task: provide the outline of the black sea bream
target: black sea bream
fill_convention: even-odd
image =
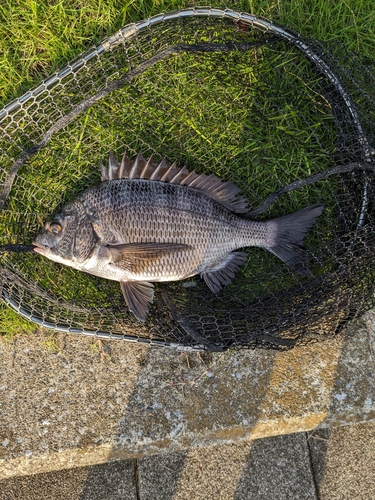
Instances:
[[[33,242],[36,252],[54,261],[103,278],[119,281],[127,305],[138,319],[144,321],[153,300],[154,289],[152,282],[178,281],[199,274],[214,293],[220,292],[221,286],[230,284],[237,270],[247,260],[247,254],[236,249],[252,246],[265,248],[287,263],[301,274],[309,274],[303,247],[303,237],[322,212],[323,204],[306,207],[297,212],[264,222],[256,222],[237,215],[248,211],[247,202],[234,184],[222,181],[214,175],[197,174],[186,169],[179,169],[174,165],[168,166],[164,160],[159,165],[150,158],[147,162],[140,153],[134,161],[124,156],[120,165],[111,154],[108,168],[102,167],[102,183],[84,191],[55,215]]]

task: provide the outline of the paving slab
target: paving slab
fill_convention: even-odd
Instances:
[[[8,344],[0,343],[0,479],[20,475],[27,475],[103,463],[118,459],[138,458],[164,451],[179,452],[196,447],[230,444],[259,438],[309,430],[328,425],[373,420],[375,416],[375,391],[370,329],[361,324],[354,327],[344,335],[284,352],[266,351],[244,351],[216,354],[202,353],[188,354],[119,342],[103,342],[78,336],[60,334],[17,337]]]
[[[283,500],[316,500],[316,493],[309,455],[306,434],[300,433],[255,440],[250,442],[195,449],[184,453],[172,453],[148,457],[138,460],[139,476],[139,488],[141,500],[205,500],[209,499],[220,500],[268,500],[272,499]]]
[[[181,477],[184,473],[186,463],[189,455],[189,451],[180,451],[182,452],[164,453],[137,460],[139,488],[139,495],[141,500],[171,500],[176,498],[175,495],[176,491],[179,486]],[[197,474],[205,474],[199,464]],[[227,481],[230,482],[232,478],[226,477]],[[188,483],[195,482],[194,477]],[[194,494],[191,498],[195,498]],[[211,454],[211,448],[209,448]]]
[[[137,500],[137,492],[135,480],[133,459],[94,466],[77,468],[27,476],[15,477],[0,481],[0,500]]]
[[[313,431],[309,435],[310,451],[316,486],[319,493],[319,498],[326,500],[371,500],[375,498],[375,422],[353,425]]]
[[[372,500],[375,496],[375,421],[362,424],[319,429],[306,433],[300,433],[187,450],[179,452],[167,452],[135,460],[117,461],[99,465],[10,478],[0,481],[0,500],[182,500],[187,499],[240,500]]]

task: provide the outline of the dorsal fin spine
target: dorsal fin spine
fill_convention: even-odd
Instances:
[[[169,183],[178,183],[178,179],[181,174],[181,171],[177,171],[177,172],[169,181]]]
[[[124,173],[125,169],[125,167],[126,155],[124,154],[121,161],[120,167],[118,173],[118,177],[119,179],[123,178]]]
[[[115,177],[114,173],[115,175],[117,165],[117,161],[112,153],[110,153],[109,156],[108,176],[109,181],[110,180],[113,180]]]
[[[148,172],[149,168],[152,164],[152,156],[150,156],[150,158],[146,161],[145,159],[145,164],[140,175],[140,178],[149,179],[151,178],[148,176]],[[143,156],[142,158],[144,159]]]
[[[197,175],[195,171],[191,171],[182,181],[181,184],[184,185],[191,186],[191,182],[195,179]]]
[[[145,161],[143,157],[142,153],[138,153],[138,154],[135,160],[134,167],[135,171],[133,172],[139,177],[137,178],[141,178],[140,175],[141,170],[143,165]]]
[[[171,172],[176,168],[176,162],[173,163],[173,164],[169,166],[165,173],[163,175],[160,180],[164,182],[166,182],[168,181],[168,177]]]
[[[103,182],[108,180],[108,169],[102,164],[100,164],[101,180]]]
[[[133,164],[133,165],[130,169],[127,177],[130,179],[133,179],[134,178],[135,170],[135,164]]]
[[[196,177],[191,181],[189,185],[192,187],[196,187],[199,182],[201,181],[202,175],[205,175],[203,174],[196,174]]]

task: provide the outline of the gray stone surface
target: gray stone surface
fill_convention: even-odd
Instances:
[[[306,434],[299,433],[284,436],[280,436],[253,441],[250,452],[244,466],[233,497],[236,500],[268,500],[272,499],[285,500],[313,500],[317,499]]]
[[[172,453],[164,453],[159,455],[155,455],[138,460],[139,484],[139,492],[141,500],[171,500],[177,498],[175,495],[180,482],[181,477],[184,473],[189,453],[187,451]],[[199,474],[200,463],[198,469],[194,472]],[[190,481],[194,481],[193,477]]]
[[[252,351],[229,352],[222,354],[184,354],[121,342],[96,342],[92,339],[63,334],[16,337],[10,344],[0,343],[0,478],[94,465],[117,459],[135,458],[167,451],[179,452],[190,448],[234,443],[244,440],[308,430],[331,423],[343,423],[375,419],[374,370],[368,331],[360,325],[344,336],[294,349],[288,352]]]
[[[316,495],[305,432],[291,435],[267,438],[246,443],[225,445],[192,450],[184,454],[165,454],[146,458],[138,461],[140,483],[140,499],[145,500],[205,500],[209,499],[259,500],[316,500]]]
[[[133,460],[129,460],[108,464],[65,470],[27,476],[16,477],[0,481],[0,500],[137,500]]]
[[[352,422],[358,422],[363,419],[375,419],[375,353],[371,348],[371,334],[368,328],[364,328],[361,323],[355,323],[348,328],[346,333],[343,337],[338,361],[335,367],[333,384],[331,394],[331,400],[328,412],[328,417],[325,422],[326,425],[332,424],[336,425],[341,423],[346,424]],[[331,347],[327,345],[328,350]]]
[[[325,471],[325,460],[328,447],[329,440],[331,432],[331,428],[327,428],[319,429],[320,428],[314,430],[307,433],[307,437],[312,466],[315,482],[317,488],[322,481]]]
[[[372,352],[372,355],[375,356],[375,309],[373,309],[369,311],[363,316],[363,319],[366,325],[367,329],[369,333],[369,341]]]
[[[309,437],[311,456],[315,478],[320,500],[373,500],[375,496],[375,423],[367,423],[340,427],[335,427],[330,433],[329,430],[312,432]]]

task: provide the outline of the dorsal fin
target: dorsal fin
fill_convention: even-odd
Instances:
[[[194,171],[189,171],[186,167],[178,168],[175,163],[169,166],[164,158],[160,163],[152,161],[152,155],[147,161],[140,152],[133,161],[124,154],[121,163],[116,160],[112,153],[110,153],[109,160],[109,165],[107,168],[101,165],[101,181],[107,181],[124,178],[133,179],[145,179],[183,185],[188,187],[192,187],[206,194],[224,206],[231,211],[239,213],[244,213],[248,211],[248,203],[245,197],[239,195],[240,189],[232,183],[228,181],[223,181],[213,174],[199,174]]]

